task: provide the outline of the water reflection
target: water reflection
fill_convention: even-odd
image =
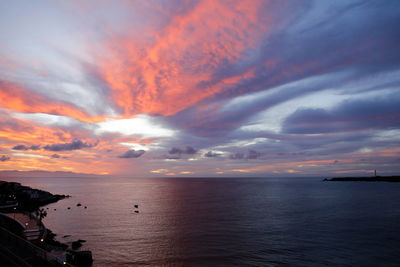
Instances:
[[[83,249],[93,250],[95,266],[126,265],[162,266],[169,265],[177,266],[254,265],[258,266],[287,264],[294,265],[324,265],[341,264],[366,265],[370,261],[392,264],[397,260],[397,242],[400,237],[398,222],[400,216],[399,185],[384,184],[343,184],[323,183],[318,180],[264,179],[114,179],[48,179],[39,187],[40,182],[31,186],[74,196],[51,205],[44,223],[64,240],[87,239]],[[135,213],[135,204],[139,205],[139,213]],[[88,209],[75,206],[79,202]],[[73,236],[67,238],[61,237],[68,234]]]

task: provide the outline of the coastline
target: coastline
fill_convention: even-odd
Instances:
[[[55,239],[56,235],[42,223],[42,219],[47,216],[47,211],[43,207],[47,205],[69,197],[69,195],[60,195],[22,185],[17,182],[0,181],[0,225],[2,232],[11,240],[10,244],[18,242],[37,249],[33,249],[33,257],[40,255],[36,260],[44,260],[51,266],[65,265],[74,266],[91,266],[93,261],[91,252],[78,250],[86,240],[80,240],[72,242],[71,247],[67,244],[60,242]],[[9,251],[16,255],[21,254],[21,247],[8,247]],[[2,250],[7,249],[0,242],[0,247]],[[0,252],[0,263],[2,261]]]
[[[326,178],[322,181],[342,182],[400,182],[400,176],[373,176],[371,177],[342,177]]]

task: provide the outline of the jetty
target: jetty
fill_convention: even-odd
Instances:
[[[400,182],[400,176],[374,176],[370,177],[343,177],[327,178],[322,181],[339,182]]]

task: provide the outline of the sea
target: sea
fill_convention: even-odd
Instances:
[[[319,178],[135,178],[101,177],[97,178],[22,178],[5,179],[58,194],[68,194],[72,197],[46,206],[48,214],[44,221],[45,225],[55,233],[59,241],[70,242],[80,239],[87,240],[81,249],[93,251],[94,266],[400,266],[400,183],[370,182],[324,182]]]

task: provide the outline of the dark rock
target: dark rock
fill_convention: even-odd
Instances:
[[[67,245],[56,240],[55,241],[56,234],[54,234],[51,230],[47,229],[48,233],[44,241],[44,243],[53,247],[57,247],[62,249],[64,250],[68,248],[68,245]]]
[[[75,242],[72,242],[71,247],[74,251],[75,250],[81,247],[82,246],[81,242],[77,241],[73,241]]]
[[[74,256],[74,261],[77,267],[87,267],[92,266],[93,260],[91,251],[79,251],[81,252],[76,252]]]

